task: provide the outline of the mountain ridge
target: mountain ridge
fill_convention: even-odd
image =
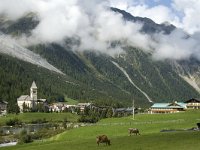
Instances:
[[[21,61],[15,60],[28,72],[22,75],[30,77],[23,78],[21,74],[16,71],[14,75],[15,79],[14,81],[21,86],[23,90],[19,91],[13,96],[5,96],[5,87],[9,89],[4,80],[1,80],[0,88],[3,89],[0,93],[3,95],[3,99],[8,99],[8,101],[16,102],[16,97],[21,95],[25,90],[25,86],[19,82],[32,82],[29,80],[35,80],[39,82],[38,85],[44,84],[41,88],[46,89],[41,91],[41,94],[48,99],[55,100],[63,99],[65,96],[82,101],[104,101],[105,103],[109,103],[115,101],[121,104],[130,105],[133,98],[135,101],[137,106],[147,106],[151,105],[151,101],[156,102],[165,102],[175,100],[182,101],[191,97],[199,97],[199,92],[182,77],[189,77],[189,72],[193,75],[198,72],[198,68],[196,67],[200,62],[193,66],[193,71],[186,69],[189,64],[179,64],[184,71],[184,73],[180,73],[180,69],[174,66],[172,62],[168,61],[153,61],[150,53],[146,53],[138,48],[130,47],[128,45],[124,47],[124,53],[114,57],[104,54],[87,51],[80,52],[71,50],[70,42],[65,44],[65,47],[59,45],[54,43],[48,44],[39,44],[28,47],[28,49],[40,56],[42,58],[46,59],[49,64],[60,70],[63,74],[50,73],[51,71],[46,70],[44,74],[41,67],[36,75],[29,74],[30,68],[24,67],[29,64],[24,65]],[[156,32],[161,32],[164,30],[165,34],[168,34],[176,28],[173,25],[169,26],[156,24],[151,21],[150,27],[147,27],[148,23],[145,24],[146,28],[142,28],[142,32],[146,32],[149,34]],[[30,17],[25,26],[19,26],[12,23],[15,28],[8,28],[8,30],[0,28],[2,32],[10,34],[17,33],[29,33],[29,29],[25,28],[31,19]],[[133,21],[138,21],[133,19],[134,17],[129,14],[122,10],[111,8],[114,11],[122,14],[125,19]],[[5,68],[15,65],[14,63],[7,61],[8,64],[2,63],[0,68]],[[9,70],[6,72],[2,69],[0,75],[7,73],[9,77],[12,76]],[[20,25],[25,20],[24,18],[15,23]],[[4,61],[3,57],[7,58],[9,56],[3,55],[0,61]],[[54,83],[59,78],[60,81],[56,84]],[[142,21],[146,21],[147,19],[143,17]],[[9,57],[9,60],[15,59]],[[48,79],[44,77],[48,75]],[[30,65],[31,67],[35,68],[34,66]],[[39,72],[39,76],[35,76],[38,74]],[[19,88],[17,85],[15,88]],[[52,89],[56,91],[54,93]],[[35,24],[31,26],[32,28]]]

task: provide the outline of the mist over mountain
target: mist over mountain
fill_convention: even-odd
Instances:
[[[71,3],[74,9],[69,8],[67,14],[65,9],[58,11],[55,17],[50,10],[56,9],[53,7],[48,7],[43,11],[33,12],[37,9],[31,8],[32,12],[21,13],[14,19],[7,14],[1,15],[0,22],[0,43],[8,43],[5,45],[1,44],[0,51],[1,55],[0,59],[1,91],[2,98],[8,101],[16,101],[16,97],[26,92],[28,86],[23,83],[35,80],[41,87],[41,95],[50,99],[57,99],[65,97],[65,96],[82,101],[116,101],[129,106],[134,98],[138,106],[149,106],[153,102],[181,101],[193,97],[199,97],[200,88],[199,69],[199,38],[198,33],[191,35],[176,27],[170,24],[158,24],[147,18],[135,17],[125,11],[115,8],[109,8],[99,4],[95,9],[89,10],[79,3]],[[16,51],[11,48],[15,42],[19,47]],[[6,90],[12,89],[13,95]],[[96,2],[91,7],[97,6]],[[13,96],[7,96],[7,92]],[[14,73],[10,68],[15,69]],[[58,8],[62,8],[61,3]],[[7,84],[12,82],[16,84]],[[37,60],[41,60],[39,64]]]

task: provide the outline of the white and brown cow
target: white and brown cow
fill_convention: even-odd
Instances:
[[[136,128],[129,128],[128,130],[130,137],[132,134],[139,135],[140,135],[139,130]]]

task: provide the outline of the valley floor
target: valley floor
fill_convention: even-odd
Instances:
[[[92,126],[87,126],[65,131],[65,132],[44,141],[36,141],[30,144],[26,144],[8,147],[0,148],[3,150],[47,150],[92,150],[97,149],[120,150],[128,150],[132,149],[137,150],[186,150],[200,150],[200,131],[189,131],[185,130],[195,127],[197,122],[200,122],[200,111],[198,110],[175,114],[156,114],[152,115],[148,114],[144,115],[137,115],[135,120],[132,120],[131,117],[119,118],[114,118],[101,120],[99,123]],[[96,143],[96,135],[106,134],[111,141],[111,146],[107,146],[101,143],[99,147]],[[137,136],[135,135],[129,136],[128,131],[129,127],[134,127],[139,129],[141,134]],[[159,132],[164,129],[167,130],[174,129],[181,131],[169,132]]]

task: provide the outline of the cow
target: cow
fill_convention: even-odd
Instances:
[[[200,131],[200,123],[197,123],[197,126]]]
[[[136,128],[129,128],[128,130],[130,137],[132,134],[133,133],[136,135],[140,135],[139,130]]]
[[[106,143],[106,145],[111,145],[110,141],[106,135],[101,135],[96,137],[96,141],[99,147],[100,142],[101,143]]]

